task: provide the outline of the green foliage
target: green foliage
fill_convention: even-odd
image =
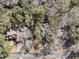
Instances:
[[[27,14],[32,14],[32,10],[31,3],[34,1],[32,0],[21,0],[19,4],[22,8],[24,12],[25,16]]]
[[[11,22],[11,26],[15,26],[14,27],[18,26],[18,27],[22,25],[23,17],[22,19],[21,15],[17,15],[14,19],[13,16],[10,21]]]
[[[49,25],[52,31],[52,32],[56,32],[55,31],[57,28],[60,21],[58,18],[59,17],[49,17]]]
[[[38,5],[37,12],[38,13],[45,14],[45,10],[43,6],[41,4],[39,7]]]
[[[70,40],[74,41],[74,43],[78,43],[79,41],[79,35],[76,31],[76,27],[72,26],[71,26],[69,31],[68,32],[68,33]]]
[[[24,16],[23,16],[23,9],[20,7],[19,6],[16,6],[12,9],[12,16],[10,21],[11,21],[11,24],[15,26],[15,25],[18,25],[19,26],[22,22],[24,18]],[[15,24],[15,25],[14,24]]]
[[[70,26],[69,35],[72,41],[73,40],[74,40],[76,44],[78,41],[79,43],[79,33],[77,33],[77,26],[79,26],[79,11],[78,13],[79,7],[74,7],[71,11],[71,13],[73,13],[71,16],[71,21],[72,19]]]
[[[25,22],[24,20],[28,20],[26,17],[26,15],[28,15],[28,18],[30,17],[30,15],[32,15],[32,8],[31,8],[31,4],[33,0],[20,0],[19,5],[14,7],[14,8],[12,9],[12,17],[11,17],[11,23],[12,23],[12,25],[14,25],[14,26],[17,25],[18,26],[24,25],[25,23],[24,23]],[[14,24],[16,24],[14,25]],[[29,20],[30,20],[30,19]]]
[[[44,22],[44,20],[45,10],[43,6],[41,4],[37,9],[36,14],[37,12],[37,20],[42,23]]]
[[[3,7],[4,6],[0,4],[0,17],[1,15],[0,20],[0,59],[5,59],[6,56],[7,58],[7,53],[8,52],[5,50],[9,48],[4,48],[4,44],[6,41],[5,40],[5,36],[3,34],[6,28],[6,27],[10,27],[11,25],[10,21],[10,17],[8,16],[2,17],[5,15],[4,12],[5,11],[7,10]]]
[[[71,4],[77,6],[79,6],[79,0],[71,0]]]
[[[43,23],[44,21],[44,15],[40,13],[37,13],[36,17],[37,16],[38,23],[39,22]]]
[[[5,48],[4,47],[4,42],[5,44],[4,38],[5,40],[4,35],[0,34],[0,59],[5,59],[3,58],[7,57],[7,53]]]
[[[0,16],[5,10],[2,4],[0,4]]]
[[[8,17],[7,15],[6,17],[0,20],[0,33],[3,33],[5,30],[7,25],[8,28],[9,27],[11,26],[10,19],[9,15]]]
[[[12,10],[12,15],[16,16],[16,14],[22,14],[23,13],[23,9],[21,7],[17,6],[15,6]]]

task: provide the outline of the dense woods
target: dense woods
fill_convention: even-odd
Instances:
[[[40,53],[45,56],[51,53],[51,52],[55,52],[53,54],[57,53],[56,52],[56,51],[61,55],[62,52],[60,51],[64,51],[67,57],[64,57],[67,59],[68,56],[73,55],[78,55],[79,53],[79,0],[0,0],[0,54],[2,57],[0,56],[0,59],[12,59],[10,58],[6,58],[9,57],[8,51],[9,52],[13,52],[14,50],[12,49],[15,49],[15,52],[19,51],[20,52],[25,52],[30,53],[28,52]],[[69,53],[69,55],[67,54],[66,53]],[[15,59],[17,59],[16,57]]]

